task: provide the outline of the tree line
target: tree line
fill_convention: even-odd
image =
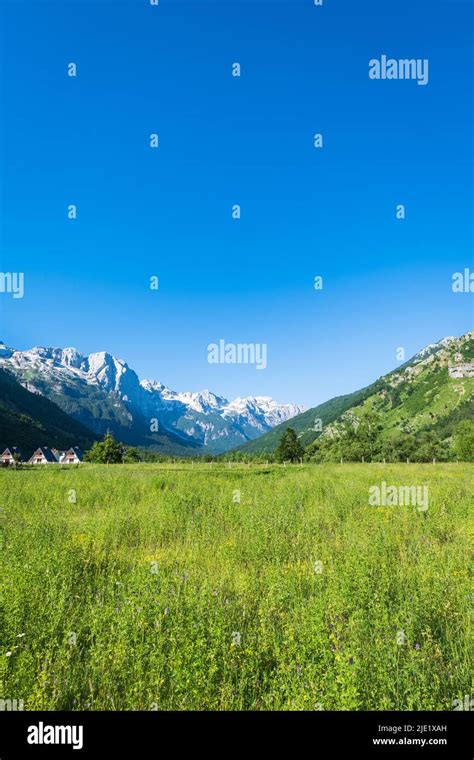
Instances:
[[[448,444],[436,429],[415,433],[403,427],[392,437],[384,437],[381,415],[374,410],[367,410],[358,416],[344,420],[332,429],[330,434],[320,436],[306,448],[302,444],[295,430],[290,427],[284,431],[274,452],[253,454],[237,450],[216,456],[211,454],[194,455],[193,459],[199,462],[209,462],[213,461],[269,463],[298,462],[367,462],[421,462],[474,461],[474,423],[471,419],[459,422]],[[179,457],[127,446],[117,441],[111,433],[107,433],[102,441],[95,442],[85,454],[85,461],[110,464],[123,463],[189,461],[189,457]]]

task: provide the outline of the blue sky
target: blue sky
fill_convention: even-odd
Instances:
[[[161,2],[152,8],[147,0],[42,2],[0,0],[2,109],[1,142],[1,270],[25,272],[25,298],[0,293],[1,339],[20,350],[36,345],[74,346],[85,353],[106,350],[126,360],[143,377],[157,379],[177,390],[209,388],[227,397],[261,395],[312,405],[363,386],[396,366],[396,348],[403,345],[407,357],[429,342],[473,329],[472,295],[451,292],[452,273],[473,266],[472,245],[472,3],[408,0],[387,3],[326,0],[321,8],[309,0],[253,2]],[[429,58],[429,85],[419,87],[415,81],[373,81],[368,78],[368,62],[385,54],[394,58]],[[208,364],[207,345],[222,338],[233,343],[267,343],[268,367],[262,372],[250,366]],[[78,219],[67,220],[67,205],[77,204]],[[324,149],[313,148],[313,134],[323,133]],[[406,204],[406,220],[395,219],[398,203]],[[149,148],[149,134],[159,133],[160,148]],[[241,204],[241,220],[232,220],[232,204]],[[324,290],[314,291],[314,276],[323,275]],[[77,63],[77,78],[66,76],[69,62]],[[241,78],[231,77],[233,62],[242,64]],[[159,291],[148,288],[151,275],[160,277]]]

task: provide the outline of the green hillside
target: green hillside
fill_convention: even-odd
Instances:
[[[430,456],[444,458],[452,443],[452,437],[460,422],[474,419],[474,380],[472,363],[474,359],[474,332],[458,338],[447,339],[425,349],[399,368],[382,377],[368,387],[349,395],[338,397],[311,409],[284,423],[258,439],[237,450],[244,455],[273,454],[283,433],[289,427],[293,428],[310,456],[324,460],[343,456],[356,459],[365,455],[371,458],[396,457],[396,452],[403,452],[403,456],[416,458],[418,449],[423,448],[425,459]],[[317,429],[318,418],[322,424],[322,430]]]
[[[20,448],[25,458],[30,456],[37,447],[45,445],[62,449],[77,446],[83,449],[87,448],[98,438],[94,433],[65,413],[56,405],[44,397],[30,392],[22,386],[6,371],[0,369],[0,447],[1,451],[8,447],[16,446]]]

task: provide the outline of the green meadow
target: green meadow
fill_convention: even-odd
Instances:
[[[23,700],[27,710],[453,710],[455,700],[472,694],[472,583],[470,577],[474,465],[240,465],[174,464],[50,466],[0,472],[0,699]],[[370,506],[368,489],[384,481],[389,485],[429,486],[429,507],[424,511],[414,506]]]

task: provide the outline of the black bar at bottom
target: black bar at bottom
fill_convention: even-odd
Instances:
[[[472,738],[473,717],[471,712],[328,712],[254,713],[196,712],[0,712],[0,760],[16,760],[23,757],[111,757],[115,755],[141,757],[153,750],[153,755],[169,755],[170,751],[215,754],[242,752],[247,756],[249,749],[266,752],[292,747],[292,754],[304,749],[315,755],[323,748],[327,751],[357,753],[372,757],[390,757],[451,758],[471,760],[474,756]]]

